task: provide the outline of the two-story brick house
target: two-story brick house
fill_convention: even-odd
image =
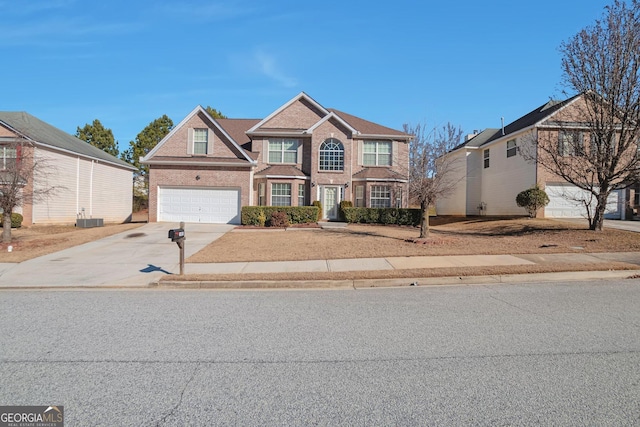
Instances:
[[[240,207],[260,205],[305,206],[316,200],[322,201],[324,219],[337,219],[340,200],[351,200],[355,206],[377,207],[408,206],[408,144],[412,136],[333,109],[326,109],[306,94],[301,93],[263,119],[214,119],[199,105],[163,139],[141,162],[150,165],[149,182],[150,221],[175,221],[221,223],[240,223]]]

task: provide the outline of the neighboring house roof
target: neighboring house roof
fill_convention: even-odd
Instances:
[[[308,178],[299,168],[293,166],[287,165],[272,165],[260,171],[255,174],[256,177],[270,177],[268,178],[281,177]]]
[[[485,144],[506,136],[513,134],[535,125],[551,116],[576,99],[581,95],[577,95],[564,101],[552,100],[546,103],[521,117],[504,127],[504,135],[501,130],[495,133],[492,137],[487,140]]]
[[[406,182],[407,180],[406,176],[404,176],[396,172],[389,168],[381,167],[371,167],[369,168],[365,168],[352,176],[354,180],[385,181],[393,180],[402,182]]]
[[[581,96],[577,95],[562,101],[558,100],[552,100],[531,111],[507,125],[502,129],[497,129],[491,128],[487,129],[465,142],[455,147],[452,151],[455,151],[461,148],[475,148],[483,146],[499,139],[504,138],[540,124],[542,122]]]
[[[45,146],[53,149],[67,152],[112,164],[117,166],[135,170],[133,166],[128,163],[109,154],[104,151],[57,128],[25,112],[0,112],[0,122],[24,137],[39,145]]]
[[[482,146],[498,132],[501,130],[499,129],[491,128],[487,128],[481,132],[464,142],[453,148],[451,151],[455,151],[462,147],[471,148],[476,148]]]

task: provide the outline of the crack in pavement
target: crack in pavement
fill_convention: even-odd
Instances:
[[[199,364],[196,364],[191,376],[187,381],[184,386],[180,394],[178,401],[174,407],[157,422],[156,425],[157,426],[163,425],[167,419],[173,415],[182,403],[185,391],[195,377],[196,374],[200,368]]]

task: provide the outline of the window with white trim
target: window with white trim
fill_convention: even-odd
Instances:
[[[360,185],[356,186],[355,197],[355,207],[365,207],[364,200],[364,186]]]
[[[291,183],[273,183],[271,191],[271,206],[291,206]]]
[[[0,149],[0,156],[2,157],[0,165],[0,170],[15,170],[17,161],[17,151],[16,147],[1,146]]]
[[[266,184],[264,183],[259,183],[258,186],[258,205],[261,206],[265,206],[266,192]]]
[[[277,138],[268,140],[268,163],[274,163],[297,164],[297,157],[299,142],[297,139]]]
[[[324,141],[320,146],[319,167],[320,171],[344,171],[344,146],[338,139],[331,138]]]
[[[197,155],[207,155],[208,137],[208,129],[195,128],[193,131],[193,153]]]
[[[507,158],[515,156],[517,152],[516,140],[514,139],[512,140],[507,141],[506,148],[506,154]]]
[[[561,156],[577,156],[584,155],[584,141],[582,132],[576,131],[563,131],[558,132],[558,154]]]
[[[392,146],[391,141],[363,141],[363,165],[368,166],[391,166],[391,158]]]
[[[370,208],[389,208],[391,205],[391,194],[389,186],[371,186],[370,203]]]
[[[305,206],[305,185],[303,184],[299,184],[298,187],[298,206]]]
[[[490,149],[485,149],[483,152],[484,169],[485,168],[489,168],[490,164]]]

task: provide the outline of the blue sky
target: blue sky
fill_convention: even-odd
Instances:
[[[97,118],[114,133],[122,151],[147,124],[166,113],[177,124],[197,105],[212,106],[232,118],[263,118],[303,90],[325,107],[335,108],[399,130],[403,123],[426,123],[431,126],[452,122],[467,131],[499,126],[501,116],[508,123],[552,98],[562,97],[559,44],[601,16],[608,0],[541,0],[534,2],[465,0],[445,2],[406,0],[387,2],[351,0],[313,2],[296,0],[186,0],[128,1],[32,0],[28,1],[0,0],[0,52],[2,56],[0,111],[26,111],[69,133]]]

